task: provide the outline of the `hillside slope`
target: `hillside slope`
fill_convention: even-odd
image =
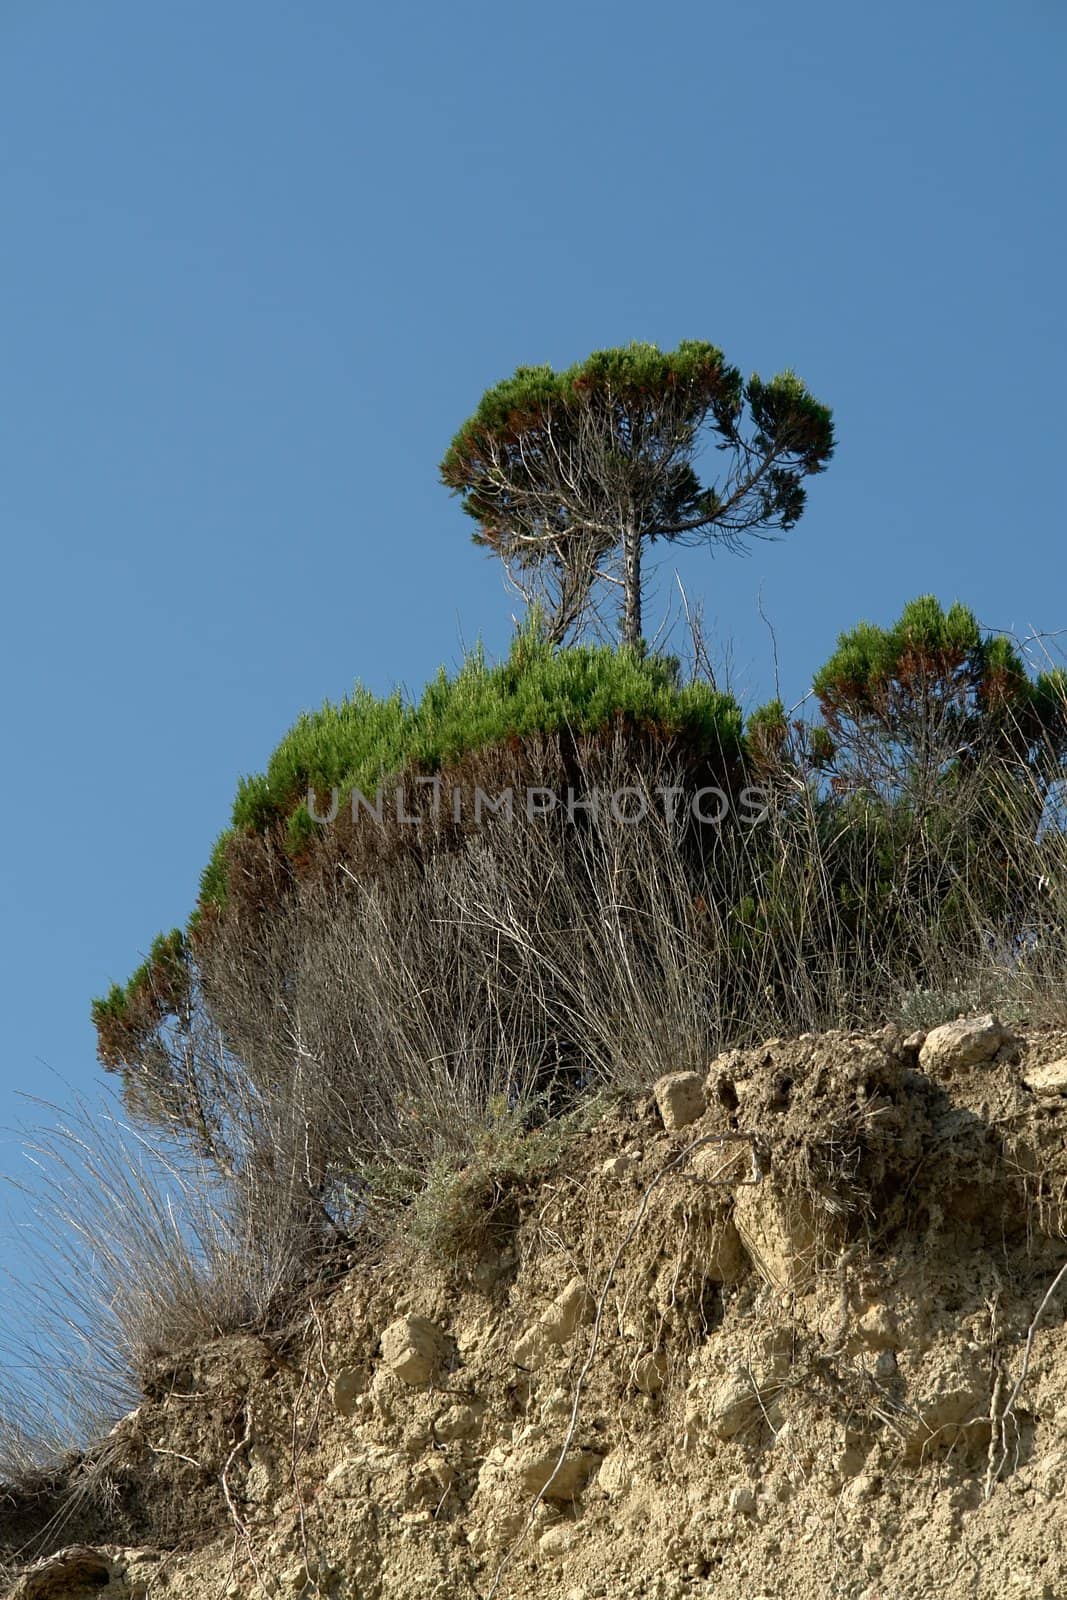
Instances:
[[[0,1542],[17,1600],[226,1596],[396,1600],[496,1595],[595,1600],[780,1597],[784,1600],[905,1600],[933,1594],[1051,1600],[1067,1593],[1067,1322],[1067,1036],[1035,1031],[1017,1037],[988,1017],[905,1038],[899,1030],[778,1040],[717,1058],[705,1077],[669,1074],[646,1099],[617,1104],[572,1146],[551,1176],[495,1196],[468,1254],[446,1269],[396,1245],[386,1256],[356,1264],[286,1329],[176,1353],[149,1375],[144,1401],[98,1448],[42,1481],[1,1491]]]

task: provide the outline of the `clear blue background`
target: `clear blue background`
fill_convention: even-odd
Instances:
[[[852,0],[597,6],[575,3],[360,6],[349,0],[185,0],[175,7],[130,0],[5,0],[0,9],[0,505],[3,556],[3,725],[0,1124],[19,1120],[18,1090],[63,1095],[98,1083],[88,1001],[130,971],[156,931],[184,921],[240,772],[258,769],[296,714],[362,679],[378,689],[421,681],[480,634],[494,652],[506,644],[512,603],[435,474],[444,448],[485,387],[525,361],[565,364],[606,343],[710,338],[747,371],[794,366],[836,412],[840,450],[795,534],[747,558],[687,556],[684,579],[746,701],[772,692],[771,619],[786,694],[799,697],[840,630],[865,616],[887,621],[919,591],[969,601],[986,624],[1023,630],[1067,625],[1063,544],[1065,21],[1060,0],[864,6]],[[669,573],[648,610],[653,621],[670,599]],[[0,1144],[0,1171],[19,1168],[12,1140]]]

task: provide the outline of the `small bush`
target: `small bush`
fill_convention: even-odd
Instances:
[[[407,1238],[434,1260],[449,1260],[467,1255],[495,1237],[504,1237],[516,1223],[515,1202],[521,1193],[557,1167],[573,1137],[591,1125],[603,1107],[600,1098],[592,1097],[568,1112],[530,1126],[531,1118],[545,1111],[544,1103],[520,1107],[498,1098],[489,1105],[485,1125],[477,1130],[469,1157],[461,1167],[443,1156],[433,1163],[414,1192],[406,1222]]]
[[[943,989],[912,989],[902,996],[894,1016],[890,1007],[891,1018],[912,1031],[928,1031],[964,1016],[990,1011],[997,1013],[1002,1021],[1011,1024],[1027,1021],[1028,1007],[1018,996],[1017,987],[1008,973],[1000,984],[990,981],[981,987],[976,985]]]

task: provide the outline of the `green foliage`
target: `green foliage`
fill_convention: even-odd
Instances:
[[[519,1194],[558,1166],[572,1139],[592,1125],[607,1107],[606,1097],[589,1095],[576,1109],[542,1121],[536,1107],[515,1105],[498,1095],[487,1107],[484,1125],[478,1129],[466,1160],[458,1163],[454,1155],[440,1155],[422,1178],[410,1174],[403,1199],[412,1201],[406,1229],[411,1240],[431,1258],[448,1260],[463,1255],[508,1228],[510,1208]]]
[[[642,541],[696,538],[736,543],[746,534],[791,529],[804,511],[806,477],[824,469],[835,448],[831,414],[789,370],[766,382],[754,374],[746,384],[715,345],[687,340],[669,353],[643,342],[598,352],[560,373],[547,366],[523,367],[484,394],[476,410],[455,436],[440,466],[442,481],[462,498],[463,509],[479,524],[474,540],[501,555],[513,573],[548,570],[554,636],[561,639],[581,626],[606,560],[622,568],[622,640],[633,645],[640,639],[640,570]],[[727,455],[719,482],[702,484],[693,464],[697,451],[708,441]]]
[[[746,723],[746,745],[751,757],[758,767],[763,768],[780,760],[789,735],[789,727],[784,706],[780,699],[775,699],[751,712]]]
[[[1016,647],[1005,635],[983,635],[973,612],[958,602],[945,610],[932,595],[924,595],[908,604],[897,622],[886,629],[867,622],[840,636],[833,656],[815,676],[813,687],[825,720],[824,753],[841,782],[862,784],[884,792],[960,775],[986,755],[996,756],[1005,768],[1035,772],[1039,756],[1054,767],[1064,746],[1064,680],[1058,672],[1032,680]]]
[[[963,1016],[994,1010],[1002,1022],[1014,1025],[1028,1021],[1026,1007],[1019,1003],[1011,987],[1010,974],[1005,973],[1000,984],[989,982],[983,985],[966,985],[943,989],[910,989],[898,1001],[897,1020],[908,1031],[933,1029]]]
[[[305,803],[310,788],[321,802],[335,789],[344,808],[357,790],[372,800],[379,785],[405,773],[434,774],[471,753],[544,734],[596,735],[620,726],[677,741],[715,762],[741,756],[742,715],[734,700],[699,682],[684,683],[677,660],[640,651],[587,646],[555,651],[542,636],[536,616],[515,637],[508,659],[491,666],[480,647],[471,652],[452,677],[442,669],[415,702],[397,693],[380,699],[361,685],[343,702],[301,716],[271,757],[265,772],[240,779],[229,829],[220,836],[201,877],[199,901],[186,933],[190,940],[202,930],[205,911],[227,903],[230,845],[243,834],[264,834],[280,828],[289,852],[297,857],[319,830]],[[153,944],[151,956],[126,983],[92,1005],[102,1059],[111,1066],[128,1057],[184,994],[186,937],[177,931]]]
[[[1052,878],[1035,860],[1048,795],[1061,779],[1067,747],[1067,679],[1057,671],[1032,680],[1017,649],[1008,637],[984,635],[971,611],[960,603],[944,608],[929,594],[911,602],[889,628],[865,622],[839,637],[836,651],[814,680],[824,725],[798,729],[788,746],[777,706],[766,707],[748,720],[747,739],[752,756],[790,780],[780,788],[783,806],[814,839],[808,854],[822,884],[815,918],[803,870],[789,845],[761,854],[759,837],[748,859],[751,881],[735,906],[731,938],[752,961],[789,945],[809,948],[816,967],[832,949],[834,962],[877,949],[884,973],[920,974],[951,958],[962,968],[988,958],[991,938],[1010,952],[1043,917],[1036,885]]]
[[[236,830],[231,828],[224,831],[217,839],[200,879],[199,902],[200,906],[223,905],[226,897],[227,871],[226,856],[228,846]],[[261,830],[267,826],[268,818],[261,813],[257,817],[257,826]],[[238,807],[235,802],[235,814]]]
[[[579,967],[614,957],[614,916],[634,917],[639,970],[656,1017],[674,996],[713,995],[721,1035],[755,1026],[754,1010],[793,1022],[867,1018],[913,991],[952,993],[1001,951],[1018,952],[1055,920],[1042,898],[1061,878],[1062,834],[1040,839],[1044,800],[1061,777],[1067,740],[1067,674],[1053,670],[1032,681],[1010,639],[984,636],[970,610],[922,596],[889,628],[865,623],[845,635],[815,684],[827,726],[809,728],[774,700],[743,721],[733,700],[682,678],[677,661],[637,648],[551,647],[535,615],[497,665],[476,649],[454,674],[439,672],[416,700],[359,689],[343,703],[300,718],[261,774],[240,780],[232,826],[218,841],[201,883],[202,925],[158,941],[133,979],[94,1004],[102,1059],[136,1087],[159,1080],[162,1106],[193,1105],[192,1137],[211,1130],[232,1069],[226,1059],[201,1094],[194,1050],[181,1051],[192,964],[208,1029],[235,1062],[264,1053],[283,1082],[291,1064],[287,1030],[301,955],[292,932],[317,896],[370,891],[403,930],[418,926],[439,868],[451,893],[468,868],[504,893],[506,937],[474,953],[475,986],[457,980],[472,952],[442,945],[452,905],[402,963],[385,962],[372,995],[354,1000],[351,1022],[306,1057],[324,1062],[368,1031],[376,1073],[382,1032],[406,1063],[414,1025],[423,1098],[399,1118],[403,1141],[425,1119],[418,1171],[392,1174],[417,1229],[439,1244],[490,1218],[538,1145],[511,1115],[491,1118],[487,1142],[444,1150],[431,1080],[444,1063],[475,1061],[493,1084],[500,1039],[525,1040],[531,1063],[582,1059],[594,1024],[557,995],[580,948]],[[294,860],[317,827],[306,806],[308,788],[373,797],[380,783],[447,770],[487,749],[517,756],[540,735],[559,735],[568,769],[585,734],[597,760],[606,752],[601,735],[618,729],[643,735],[607,752],[632,763],[634,751],[681,753],[690,772],[728,763],[732,779],[756,779],[769,798],[758,824],[669,836],[658,870],[642,834],[635,875],[624,894],[585,902],[588,834],[563,836],[545,871],[554,895],[542,901],[539,872],[534,933],[516,937],[510,920],[514,887],[531,873],[530,838],[503,828],[472,863],[450,834],[439,857],[429,834],[409,853],[378,845],[373,830],[340,838],[338,861],[372,870],[330,874],[329,848]],[[593,987],[594,1013],[616,1042],[627,1006],[609,1015],[602,974]],[[671,914],[647,910],[642,895],[660,869],[671,886]],[[527,991],[516,978],[531,950],[552,969]],[[415,1022],[406,1012],[409,972],[417,973]],[[329,978],[328,1027],[337,1013],[337,979]],[[384,1178],[352,1171],[352,1181],[380,1190]],[[403,1001],[390,986],[393,969],[404,972]],[[351,971],[375,968],[374,944]],[[676,932],[686,949],[682,969],[673,954]],[[193,1062],[195,1095],[181,1076]]]
[[[147,958],[134,972],[125,985],[113,984],[107,995],[92,1001],[91,1016],[97,1031],[100,1056],[106,1065],[116,1067],[136,1054],[142,1042],[149,1037],[166,1017],[179,1015],[187,1004],[190,990],[189,952],[185,935],[179,928],[167,934],[161,934],[153,941]]]
[[[486,391],[472,417],[457,432],[441,465],[442,482],[462,494],[465,511],[481,523],[496,508],[496,496],[487,494],[485,481],[499,446],[516,452],[511,465],[518,467],[530,436],[558,427],[576,414],[580,406],[599,405],[616,410],[620,445],[630,442],[627,430],[665,395],[682,398],[690,426],[696,426],[711,406],[724,432],[735,426],[741,411],[742,383],[739,370],[726,364],[722,352],[707,342],[685,341],[673,352],[662,352],[654,345],[640,342],[595,353],[560,373],[547,365],[519,367],[513,375]],[[473,536],[484,543],[484,533]]]
[[[265,774],[242,779],[233,810],[233,826],[240,831],[262,832],[277,820],[286,818],[311,788],[321,795],[335,788],[362,788],[371,793],[379,778],[402,767],[411,747],[413,713],[398,694],[381,699],[359,684],[350,696],[337,705],[326,703],[318,712],[303,713],[272,755]]]
[[[813,689],[827,715],[841,709],[856,713],[881,705],[893,682],[950,686],[962,671],[979,677],[987,663],[988,647],[984,649],[978,624],[972,612],[957,602],[945,612],[933,595],[924,595],[906,605],[898,622],[886,629],[864,621],[839,637],[836,651],[814,678]],[[996,659],[1007,666],[1009,659],[1023,677],[1021,663],[1007,640],[996,640]]]
[[[305,803],[309,787],[322,797],[335,788],[343,807],[356,790],[372,798],[379,784],[403,772],[436,773],[469,753],[536,735],[568,732],[580,736],[605,730],[621,722],[712,751],[736,754],[741,744],[741,713],[733,700],[699,683],[682,683],[676,660],[633,651],[587,646],[555,651],[532,627],[518,632],[508,659],[491,666],[480,647],[471,652],[453,677],[442,669],[415,703],[396,694],[381,700],[361,686],[345,701],[302,716],[274,753],[265,774],[241,780],[232,816],[235,830],[259,833],[284,820],[291,849],[299,850],[315,828]],[[203,895],[218,898],[225,888],[221,860],[214,856],[202,883]]]

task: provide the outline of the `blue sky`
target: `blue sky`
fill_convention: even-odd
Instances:
[[[506,645],[512,603],[435,473],[444,448],[485,387],[525,362],[567,363],[607,343],[710,338],[746,371],[794,367],[836,413],[840,448],[795,533],[747,557],[686,555],[683,578],[746,700],[772,692],[770,618],[786,694],[798,697],[844,626],[892,617],[917,592],[967,600],[990,626],[1055,630],[1067,624],[1063,539],[1065,16],[1059,0],[971,4],[673,4],[410,5],[185,0],[182,6],[6,0],[0,11],[0,369],[5,395],[0,441],[5,744],[0,1125],[20,1119],[19,1090],[62,1096],[100,1083],[88,1015],[89,998],[128,974],[156,931],[183,921],[240,773],[258,769],[297,712],[364,682],[415,687],[480,634],[493,652]],[[3,1139],[0,1172],[19,1168],[16,1143]]]

